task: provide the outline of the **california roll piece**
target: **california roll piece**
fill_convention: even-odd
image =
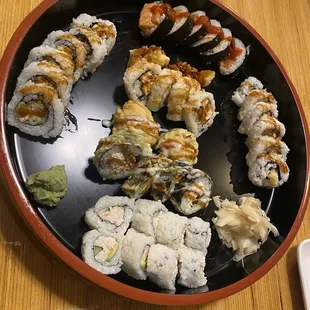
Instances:
[[[7,121],[9,125],[16,127],[23,132],[35,136],[42,136],[46,138],[58,136],[62,131],[64,120],[64,106],[59,98],[56,90],[48,84],[44,83],[39,84],[29,81],[28,82],[15,91],[13,96],[7,107]]]
[[[121,255],[121,249],[122,237],[118,235],[112,235],[100,232],[96,230],[91,230],[84,234],[82,241],[81,251],[83,260],[89,265],[98,271],[106,275],[111,274],[116,274],[120,272],[122,264]]]
[[[141,103],[146,104],[150,95],[152,88],[153,84],[162,71],[160,65],[148,62],[144,58],[142,60],[129,67],[126,71],[123,78],[126,92],[129,98],[133,100],[143,102]]]
[[[92,16],[85,13],[83,13],[78,16],[78,17],[73,19],[72,25],[70,26],[74,28],[75,26],[82,27],[87,27],[97,33],[97,34],[103,41],[102,43],[106,46],[108,54],[111,51],[114,46],[116,41],[117,31],[115,26],[111,21],[98,18],[96,16]]]
[[[185,232],[188,222],[187,218],[171,212],[167,212],[165,213],[160,213],[157,217],[153,219],[153,223],[155,230],[155,234],[156,242],[167,246],[173,249],[178,249],[184,242],[184,236]]]
[[[138,232],[131,228],[126,234],[123,239],[122,250],[122,262],[123,260],[122,270],[130,276],[135,279],[140,280],[146,280],[147,277],[146,272],[148,257],[148,255],[150,248],[155,242],[154,238],[150,237]]]
[[[155,112],[157,111],[164,106],[167,98],[170,92],[173,85],[178,79],[182,77],[182,73],[178,71],[174,70],[167,69],[165,68],[156,79],[153,84],[151,90],[150,95],[146,103],[147,108],[152,111]]]
[[[190,95],[201,89],[201,87],[198,81],[190,77],[182,77],[174,83],[167,99],[168,111],[167,115],[167,119],[174,121],[183,121],[183,108],[187,101]]]
[[[161,1],[157,1],[152,3],[148,3],[144,5],[140,13],[139,22],[139,27],[143,36],[146,38],[149,38],[153,40],[157,40],[161,39],[169,33],[173,27],[175,23],[175,15],[174,11],[170,5],[166,3],[162,3]]]
[[[44,83],[49,85],[54,88],[57,92],[59,97],[62,101],[64,107],[67,107],[70,99],[70,94],[72,87],[71,81],[67,79],[62,70],[56,65],[44,60],[39,62],[33,62],[23,69],[17,80],[17,88],[19,88],[24,84],[29,81],[31,81],[37,84],[41,84]]]
[[[96,203],[93,207],[87,210],[84,217],[85,221],[91,229],[96,229],[100,231],[112,234],[116,233],[122,235],[124,235],[127,230],[129,226],[133,211],[132,211],[134,204],[134,200],[126,197],[110,196],[102,196]]]
[[[197,217],[193,217],[189,219],[189,223],[186,229],[185,236],[185,242],[184,242],[186,246],[200,251],[205,255],[207,254],[207,249],[210,243],[211,239],[211,230],[209,222],[204,222],[201,218]]]
[[[175,284],[176,278],[178,271],[178,252],[164,245],[160,244],[156,244],[151,246],[148,254],[147,269],[147,275],[151,281],[163,289],[168,290],[175,291]]]
[[[232,100],[236,105],[240,107],[243,103],[245,99],[252,90],[259,90],[263,89],[263,84],[257,78],[250,76],[241,83],[241,84],[233,94],[232,96]]]
[[[87,54],[84,46],[82,42],[69,32],[65,32],[60,30],[58,31],[54,31],[50,33],[43,43],[43,45],[47,45],[55,48],[60,51],[67,53],[71,58],[75,65],[74,74],[74,81],[77,81],[81,77],[86,61]]]
[[[73,35],[83,44],[86,51],[86,61],[83,69],[83,73],[82,77],[86,77],[90,73],[94,73],[99,65],[101,65],[104,59],[108,52],[106,41],[100,37],[97,33],[90,28],[81,26],[74,26],[70,29],[70,33]]]
[[[206,263],[205,260],[205,255],[199,251],[185,246],[181,246],[179,250],[179,267],[178,278],[177,283],[186,287],[191,288],[197,288],[205,285],[207,282],[204,271]]]
[[[168,34],[168,35],[164,37],[164,42],[167,44],[171,45],[175,45],[179,44],[189,36],[194,26],[194,21],[191,19],[190,14],[185,6],[181,5],[173,8],[175,18],[175,22],[172,28]]]
[[[159,137],[159,131],[160,125],[154,121],[152,114],[142,103],[133,100],[129,100],[124,104],[122,108],[117,108],[114,114],[112,124],[113,122],[113,128],[112,132],[116,133],[124,130],[128,132],[132,132],[138,135],[148,143],[154,145],[157,141]]]
[[[195,137],[192,133],[185,129],[175,128],[161,135],[156,146],[160,153],[169,158],[173,160],[178,160],[185,163],[190,165],[194,165],[197,161],[198,151],[198,144]]]
[[[174,206],[176,210],[186,215],[192,214],[202,209],[207,207],[211,198],[212,188],[213,184],[211,178],[204,172],[198,169],[191,169],[181,180],[175,187],[170,199]]]
[[[168,212],[167,208],[159,201],[155,201],[142,199],[140,199],[135,202],[134,213],[131,220],[131,228],[134,228],[135,230],[148,236],[155,237],[154,224],[153,220],[158,217],[159,214]]]
[[[119,179],[126,178],[133,174],[138,164],[142,157],[151,155],[152,151],[150,145],[138,135],[134,133],[125,131],[120,131],[100,140],[97,147],[93,161],[99,173],[103,179],[110,179],[114,180]]]
[[[59,67],[63,72],[63,73],[71,84],[76,82],[74,75],[75,68],[75,64],[70,55],[65,52],[59,50],[55,48],[45,45],[41,45],[41,46],[33,48],[28,55],[28,59],[24,67],[28,67],[32,62],[37,62],[46,61]]]
[[[220,72],[223,75],[229,75],[235,72],[236,72],[237,69],[241,67],[245,60],[247,54],[246,49],[243,43],[240,39],[236,38],[233,38],[231,44],[230,48],[229,55],[219,62],[219,66]]]
[[[215,110],[215,103],[214,98],[212,93],[207,92],[204,90],[200,90],[195,93],[190,95],[186,103],[183,108],[183,113],[182,113],[187,129],[193,133],[197,138],[210,127],[213,123],[214,119],[218,113]]]
[[[162,48],[154,45],[150,45],[152,46],[143,46],[137,49],[130,50],[130,54],[129,59],[127,63],[127,67],[129,67],[140,61],[142,59],[144,59],[149,62],[152,63],[160,65],[161,67],[165,67],[169,64],[170,60],[171,59],[167,56]]]

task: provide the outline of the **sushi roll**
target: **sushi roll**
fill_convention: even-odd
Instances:
[[[223,75],[229,75],[235,72],[236,72],[237,69],[241,67],[245,60],[247,52],[243,42],[239,39],[237,38],[233,38],[231,43],[229,55],[219,62],[219,66],[220,72]]]
[[[163,107],[170,92],[173,85],[176,81],[182,77],[182,73],[178,71],[167,69],[165,68],[156,79],[153,84],[151,90],[150,95],[147,100],[146,105],[148,109],[154,112],[156,112],[161,108]]]
[[[83,44],[86,51],[86,60],[85,64],[83,68],[83,72],[82,77],[86,77],[90,73],[94,73],[99,65],[101,65],[105,57],[108,53],[107,45],[105,44],[105,40],[100,37],[97,33],[90,28],[85,27],[81,26],[75,26],[69,30],[72,35],[73,35]]]
[[[206,63],[210,63],[219,61],[228,56],[230,51],[230,46],[232,38],[232,34],[230,30],[226,28],[222,28],[224,38],[219,42],[219,44],[203,53],[202,54],[203,57],[206,62]]]
[[[150,248],[155,242],[154,238],[145,235],[137,232],[131,228],[123,238],[122,249],[121,253],[123,265],[122,266],[122,270],[127,274],[133,278],[139,280],[146,280],[147,277],[146,272],[148,257],[148,255]]]
[[[238,107],[242,106],[243,103],[245,99],[252,90],[261,90],[263,89],[263,85],[261,82],[261,81],[254,77],[250,76],[241,83],[241,84],[233,94],[232,96],[232,100]]]
[[[174,121],[183,121],[183,108],[187,101],[190,95],[201,89],[201,87],[198,81],[192,78],[188,77],[182,77],[174,83],[168,96],[167,101],[168,108],[167,119]]]
[[[182,113],[187,129],[195,135],[195,137],[198,137],[210,127],[213,123],[214,119],[218,113],[215,110],[215,103],[214,99],[213,94],[209,93],[204,90],[200,90],[195,93],[190,95],[185,105],[184,105]]]
[[[139,199],[135,202],[134,213],[131,220],[131,228],[134,228],[135,230],[148,236],[155,237],[154,225],[153,220],[158,217],[159,214],[168,212],[167,208],[159,201],[155,201],[142,199]]]
[[[57,66],[63,71],[63,73],[72,85],[76,81],[74,77],[75,64],[73,61],[71,56],[66,53],[49,46],[45,45],[41,45],[41,46],[33,48],[28,55],[28,59],[24,67],[28,67],[32,62],[38,62],[45,61]]]
[[[164,37],[164,43],[171,45],[177,45],[179,44],[187,38],[191,33],[194,26],[194,22],[191,17],[190,14],[185,6],[181,5],[173,8],[175,21],[173,26],[169,33]]]
[[[58,95],[62,102],[65,108],[66,108],[69,102],[71,89],[72,89],[72,85],[70,81],[66,77],[63,72],[58,66],[47,61],[44,60],[40,62],[33,62],[23,69],[17,81],[17,88],[19,88],[24,84],[29,81],[31,81],[38,84],[43,83],[47,84],[54,88],[57,91]]]
[[[149,62],[152,63],[160,65],[161,67],[165,67],[169,64],[170,60],[170,59],[165,53],[162,49],[163,48],[153,45],[149,46],[143,46],[137,49],[130,50],[130,52],[129,59],[127,63],[127,67],[129,67],[140,61],[142,59],[144,59]]]
[[[190,50],[199,54],[202,53],[206,52],[210,49],[212,49],[218,45],[220,43],[221,39],[220,32],[214,32],[216,33],[209,32],[211,33],[207,33],[202,37],[196,41],[190,46]],[[213,28],[217,28],[221,29],[221,25],[218,21],[214,20],[210,20],[209,22]]]
[[[164,245],[160,244],[156,244],[151,246],[148,254],[147,267],[147,275],[151,281],[160,287],[166,290],[175,291],[175,284],[176,278],[178,271],[178,252]]]
[[[169,131],[161,135],[156,146],[156,148],[160,153],[168,158],[172,159],[174,161],[178,160],[183,162],[189,165],[193,165],[197,163],[198,149],[198,144],[195,137],[192,133],[187,130],[183,129],[176,129],[169,130]]]
[[[210,225],[209,223],[202,220],[201,218],[197,217],[193,217],[189,219],[189,223],[186,229],[185,234],[185,245],[190,248],[195,249],[201,251],[205,256],[207,253],[207,249],[210,243],[211,239],[211,230]]]
[[[45,45],[55,48],[60,51],[67,53],[71,58],[75,66],[74,73],[74,81],[77,81],[82,75],[83,69],[85,65],[86,61],[86,50],[84,46],[75,36],[70,33],[59,30],[60,31],[54,31],[50,33],[43,43]]]
[[[136,63],[127,69],[124,75],[123,79],[126,92],[129,98],[133,100],[143,102],[141,103],[146,104],[150,95],[153,83],[157,78],[160,74],[162,70],[160,66],[156,64],[148,62],[144,59]]]
[[[171,6],[166,3],[162,3],[161,1],[157,1],[152,3],[148,3],[144,5],[140,13],[139,22],[139,27],[143,36],[148,39],[153,40],[160,40],[164,37],[170,32],[173,27],[175,23],[175,13]]]
[[[179,249],[179,267],[178,278],[177,283],[186,287],[191,288],[197,288],[203,286],[207,283],[207,279],[205,276],[204,269],[206,264],[205,259],[205,255],[201,252],[197,250],[184,246]]]
[[[151,146],[138,135],[134,133],[122,130],[105,138],[99,140],[93,161],[99,173],[103,179],[110,179],[114,180],[119,179],[126,178],[133,174],[139,162],[143,156],[148,156],[152,154]]]
[[[7,107],[7,113],[6,115],[8,124],[17,128],[23,132],[35,136],[42,136],[46,138],[58,136],[62,131],[64,120],[64,106],[59,98],[56,90],[48,84],[44,83],[37,84],[29,80],[28,82],[16,90],[15,91],[13,96]]]
[[[122,264],[121,255],[121,251],[122,237],[116,234],[112,235],[100,232],[96,230],[92,230],[85,233],[82,239],[81,251],[83,260],[89,265],[93,268],[102,273],[107,275],[110,274],[116,274],[120,272]]]
[[[184,242],[184,236],[185,232],[188,222],[187,218],[171,212],[167,212],[165,213],[160,213],[157,217],[153,219],[153,223],[155,231],[155,236],[156,242],[167,246],[171,248],[177,250]]]
[[[124,197],[102,196],[96,203],[92,208],[88,209],[85,213],[84,219],[85,221],[91,229],[97,229],[98,231],[105,232],[111,234],[115,234],[124,235],[127,230],[129,226],[133,211],[132,210],[134,206],[134,200]]]
[[[87,27],[89,28],[97,34],[102,40],[106,48],[108,53],[111,51],[115,44],[117,35],[117,31],[115,26],[111,21],[98,18],[96,16],[92,16],[85,13],[82,14],[81,14],[76,18],[74,18],[72,24],[71,23],[71,28],[78,27]]]
[[[207,207],[211,199],[212,187],[213,184],[211,178],[204,172],[198,169],[191,169],[189,173],[185,174],[185,175],[175,187],[170,199],[176,210],[186,215],[192,214],[202,209]]]
[[[113,122],[113,128],[112,132],[115,133],[122,131],[132,132],[138,135],[149,144],[154,145],[157,141],[159,137],[159,131],[160,125],[154,121],[152,114],[142,103],[133,100],[129,100],[124,104],[122,108],[117,108],[114,114],[112,124]]]

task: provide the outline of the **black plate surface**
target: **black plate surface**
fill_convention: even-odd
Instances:
[[[208,287],[196,290],[177,289],[176,293],[186,293],[191,294],[224,287],[237,281],[256,269],[274,253],[291,228],[299,208],[303,193],[306,174],[306,156],[305,139],[299,113],[291,91],[282,74],[270,55],[256,38],[234,18],[218,7],[206,1],[182,1],[192,11],[201,9],[206,11],[207,15],[220,21],[223,27],[227,27],[250,48],[250,55],[243,69],[234,77],[225,77],[218,74],[207,90],[214,94],[219,114],[211,128],[198,139],[200,151],[197,167],[207,172],[212,178],[214,185],[213,194],[234,199],[245,193],[253,193],[262,200],[264,209],[271,203],[268,215],[280,231],[281,237],[276,240],[269,239],[258,253],[245,260],[245,268],[231,261],[231,251],[222,246],[214,232],[208,256],[206,272],[209,277]],[[42,208],[29,198],[35,210],[58,239],[76,255],[80,256],[81,237],[88,229],[83,219],[84,212],[103,195],[119,195],[121,182],[102,182],[91,160],[99,138],[109,135],[110,130],[102,127],[100,121],[90,119],[110,119],[117,106],[121,106],[127,99],[123,86],[122,79],[130,49],[143,45],[137,25],[139,12],[142,5],[142,1],[104,1],[62,1],[58,2],[42,15],[27,34],[15,57],[10,74],[6,97],[6,102],[10,100],[16,84],[16,80],[31,48],[40,45],[49,32],[60,29],[66,29],[70,24],[72,18],[84,12],[96,15],[114,22],[118,31],[117,42],[113,50],[94,75],[85,80],[81,80],[74,86],[71,103],[68,108],[77,121],[77,125],[70,123],[56,141],[47,141],[27,136],[7,126],[7,138],[17,173],[22,185],[29,174],[60,164],[65,164],[69,180],[69,189],[67,195],[56,208]],[[257,76],[278,100],[279,118],[286,126],[287,130],[284,140],[291,150],[288,157],[288,164],[291,170],[290,179],[285,185],[274,191],[254,187],[247,178],[245,137],[237,133],[238,123],[236,116],[237,109],[230,99],[232,91],[249,75]],[[136,281],[121,273],[113,277],[121,282],[150,291],[160,291],[157,287],[148,281]],[[166,50],[172,61],[181,60],[187,61],[201,69],[206,68],[201,61],[176,49]],[[155,114],[155,118],[164,128],[183,127],[181,123],[168,122],[165,118],[165,111]],[[207,220],[211,218],[214,206],[210,205],[209,209],[198,214]]]

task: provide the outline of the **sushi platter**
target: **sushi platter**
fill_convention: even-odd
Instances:
[[[29,15],[11,40],[0,65],[5,78],[0,81],[1,120],[0,125],[0,167],[18,209],[42,241],[62,260],[87,279],[102,287],[127,297],[146,302],[164,304],[190,304],[206,302],[227,296],[244,288],[263,276],[281,257],[295,235],[303,215],[308,197],[308,131],[300,101],[281,64],[269,47],[253,28],[217,0],[172,2],[117,1],[110,3],[83,1],[71,6],[63,0],[44,0],[42,6]]]

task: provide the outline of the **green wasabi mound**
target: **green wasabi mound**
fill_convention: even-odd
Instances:
[[[67,185],[68,181],[64,165],[58,165],[52,167],[48,170],[39,171],[33,174],[29,175],[26,181],[26,186],[29,192],[33,194],[35,201],[42,205],[52,207],[57,206],[61,199],[63,198],[67,191]]]

